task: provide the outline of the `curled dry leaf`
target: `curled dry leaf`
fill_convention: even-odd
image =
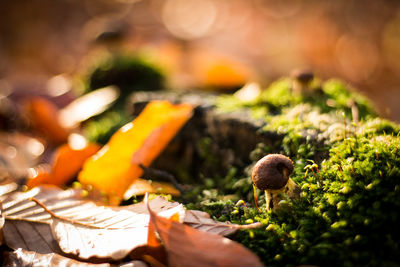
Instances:
[[[191,117],[193,108],[188,104],[184,104],[174,105],[166,101],[154,101],[149,103],[139,116],[132,122],[126,125],[113,135],[108,143],[95,155],[86,161],[82,170],[79,174],[78,178],[81,183],[92,185],[108,194],[114,204],[118,204],[125,192],[129,187],[143,172],[139,165],[149,166],[189,118]]]
[[[150,206],[148,206],[150,217],[150,225],[157,233],[168,254],[168,262],[169,266],[179,267],[182,266],[188,267],[193,266],[200,267],[231,266],[257,266],[255,267],[263,266],[258,257],[242,245],[221,236],[214,234],[197,230],[179,222],[170,219],[162,218],[152,211]],[[156,239],[153,234],[153,238],[149,237],[154,243]]]

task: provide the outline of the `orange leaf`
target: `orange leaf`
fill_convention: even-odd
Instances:
[[[101,147],[97,144],[89,144],[82,148],[78,149],[72,148],[68,143],[59,147],[55,153],[52,168],[50,173],[46,172],[40,172],[34,177],[28,180],[27,184],[28,188],[32,188],[41,184],[52,184],[60,186],[66,183],[72,179],[78,172],[82,167],[85,160],[96,153]]]
[[[206,73],[206,83],[207,85],[223,87],[233,87],[237,86],[238,87],[243,86],[247,82],[246,77],[245,71],[241,69],[241,66],[235,66],[230,63],[221,62],[221,63],[210,66]]]
[[[149,166],[153,160],[157,157],[188,119],[191,117],[193,108],[190,104],[184,104],[174,105],[166,101],[151,101],[138,117],[133,121],[122,127],[98,153],[86,161],[82,170],[79,174],[78,178],[81,183],[92,185],[108,194],[113,201],[118,202],[123,196],[125,192],[134,181],[142,175],[143,171],[139,166],[140,163],[145,166]]]
[[[149,206],[147,206],[150,215],[150,219],[148,237],[148,243],[156,247],[163,244],[168,256],[168,265],[177,267],[181,266],[190,267],[188,266],[199,267],[240,267],[244,266],[261,267],[263,266],[258,257],[242,245],[219,235],[197,230],[179,222],[173,217],[168,219],[160,216],[153,212]],[[156,237],[154,230],[162,241],[157,243]]]
[[[28,101],[27,106],[28,115],[31,121],[34,128],[37,132],[41,134],[48,140],[54,143],[58,144],[66,142],[69,134],[70,130],[64,127],[60,124],[58,119],[59,111],[57,107],[47,99],[39,97],[35,97]]]

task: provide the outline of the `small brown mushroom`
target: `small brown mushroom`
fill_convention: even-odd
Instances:
[[[258,161],[253,168],[252,173],[252,179],[257,188],[265,191],[267,210],[272,210],[278,207],[281,200],[288,198],[290,199],[299,197],[301,189],[289,176],[294,171],[294,165],[290,158],[280,154],[269,154]]]
[[[310,83],[314,78],[314,74],[310,71],[308,70],[296,69],[290,73],[293,81],[292,88],[293,88],[293,92],[296,94],[302,95],[311,93]]]

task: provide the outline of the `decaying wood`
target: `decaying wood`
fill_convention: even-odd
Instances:
[[[214,175],[218,174],[223,175],[233,166],[243,167],[251,163],[250,154],[256,147],[260,143],[271,146],[282,140],[282,136],[276,133],[260,130],[265,126],[265,122],[253,119],[248,112],[242,111],[231,113],[225,113],[219,112],[215,107],[216,95],[200,93],[152,92],[137,92],[131,96],[129,105],[134,115],[139,114],[146,104],[152,100],[161,99],[169,100],[174,103],[190,103],[196,106],[193,117],[187,123],[153,164],[155,168],[167,171],[179,177],[177,173],[183,169],[192,177],[196,178],[200,173]],[[220,160],[217,168],[204,169],[204,155],[199,142],[205,138],[210,138],[209,154],[213,157]],[[181,169],[177,172],[177,166]]]

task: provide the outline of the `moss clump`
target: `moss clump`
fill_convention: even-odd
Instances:
[[[400,252],[400,247],[397,242],[400,236],[397,226],[400,216],[400,198],[396,197],[400,194],[400,138],[392,135],[382,135],[371,138],[364,136],[351,136],[331,146],[328,157],[319,165],[309,162],[302,170],[297,168],[292,178],[302,187],[302,193],[300,199],[288,203],[282,209],[275,212],[259,212],[248,202],[247,207],[235,204],[233,200],[224,200],[222,191],[205,192],[196,204],[191,204],[188,208],[200,208],[210,213],[215,219],[244,224],[250,220],[265,223],[265,228],[242,231],[235,236],[235,240],[242,243],[258,254],[266,266],[274,266],[308,264],[322,266],[340,265],[347,266],[375,266],[383,264],[387,266],[395,266],[398,262],[397,256]],[[249,195],[239,189],[242,199],[249,200]],[[246,182],[244,188],[251,190]],[[266,206],[261,202],[263,211]]]
[[[250,101],[243,101],[232,95],[228,95],[221,97],[217,103],[217,107],[223,111],[231,111],[243,108],[249,108],[253,110],[253,114],[257,114],[258,117],[281,114],[283,109],[301,104],[308,104],[317,109],[322,113],[327,113],[339,110],[344,113],[347,118],[352,118],[351,106],[356,104],[359,114],[359,119],[363,120],[368,118],[375,117],[376,114],[370,102],[363,96],[353,91],[346,85],[338,80],[329,80],[323,83],[316,81],[311,85],[312,89],[312,93],[307,95],[297,95],[292,92],[291,79],[287,78],[283,78],[271,84],[269,88],[263,91],[258,98]],[[260,110],[265,110],[264,114],[260,114]]]
[[[151,91],[164,89],[165,85],[164,84],[165,81],[164,76],[159,68],[137,55],[116,54],[104,60],[95,67],[89,77],[88,86],[91,90],[111,85],[115,85],[119,87],[121,91],[121,97],[125,97],[134,91]]]
[[[236,170],[236,175],[230,178],[236,182],[222,180],[225,187],[216,191],[211,199],[204,195],[196,207],[206,210],[216,219],[245,224],[248,220],[264,222],[265,228],[242,231],[235,236],[235,240],[242,243],[256,253],[267,266],[296,266],[300,264],[308,264],[322,266],[399,266],[400,247],[397,241],[400,237],[397,225],[400,220],[400,198],[398,197],[400,188],[400,127],[388,121],[376,117],[375,113],[366,99],[350,91],[340,82],[332,80],[323,84],[319,93],[306,97],[290,95],[290,80],[284,79],[274,84],[257,99],[250,102],[243,102],[232,96],[224,96],[217,105],[221,110],[248,109],[260,110],[264,107],[265,112],[263,116],[267,123],[265,130],[280,132],[283,136],[282,142],[273,147],[267,147],[260,143],[252,154],[253,161],[268,153],[275,152],[286,154],[294,160],[296,167],[292,177],[302,188],[302,193],[299,199],[284,204],[280,210],[273,212],[266,212],[263,198],[259,201],[264,211],[260,213],[250,204],[253,200],[252,195],[244,190],[251,190],[249,172],[251,165],[244,170]],[[231,200],[223,202],[223,196],[228,192],[247,202],[247,207],[235,204]],[[351,107],[347,104],[352,101],[356,104],[361,122],[353,123]],[[213,210],[213,202],[220,208]],[[226,105],[225,100],[231,101]]]
[[[115,109],[106,112],[98,117],[94,118],[86,123],[83,129],[85,135],[90,142],[96,142],[102,144],[106,144],[113,134],[119,129],[126,124],[132,120],[132,116],[130,116],[123,110],[119,110]]]
[[[315,94],[302,96],[291,94],[291,83],[289,79],[281,79],[272,85],[255,100],[245,101],[229,95],[221,96],[217,101],[217,108],[222,112],[236,111],[241,108],[252,112],[253,116],[264,119],[266,126],[261,130],[278,132],[283,138],[269,145],[260,142],[248,156],[252,163],[247,166],[233,166],[226,175],[216,174],[222,159],[213,156],[212,139],[206,137],[198,140],[199,160],[204,168],[195,184],[190,186],[183,199],[188,209],[200,209],[209,213],[214,219],[242,224],[259,221],[264,224],[263,228],[240,231],[233,239],[245,245],[258,255],[267,266],[290,266],[307,265],[330,266],[398,266],[400,231],[396,229],[400,216],[400,151],[400,126],[375,116],[374,110],[366,99],[350,90],[342,83],[336,80],[313,84]],[[291,177],[302,189],[301,198],[281,204],[281,209],[270,213],[265,210],[265,202],[262,192],[258,192],[261,212],[255,209],[252,182],[250,176],[251,170],[256,161],[268,153],[281,153],[290,157],[295,163],[295,169]],[[104,125],[88,127],[92,132],[95,140],[100,140],[113,131],[107,130],[126,118],[111,113],[95,121]],[[353,118],[355,107],[358,114],[359,122]]]
[[[275,213],[263,213],[260,217],[269,221],[268,230],[262,229],[254,230],[252,234],[242,232],[235,238],[253,249],[263,260],[269,266],[273,265],[308,264],[323,266],[338,265],[352,266],[379,265],[392,266],[398,264],[397,256],[400,252],[400,247],[395,240],[399,240],[400,234],[396,226],[400,218],[400,199],[395,196],[399,194],[400,186],[400,161],[399,156],[400,138],[391,136],[379,136],[372,139],[353,136],[335,145],[330,149],[328,157],[315,172],[296,173],[294,178],[301,187],[303,191],[300,199],[291,203],[285,208]],[[254,220],[260,220],[255,215]]]

